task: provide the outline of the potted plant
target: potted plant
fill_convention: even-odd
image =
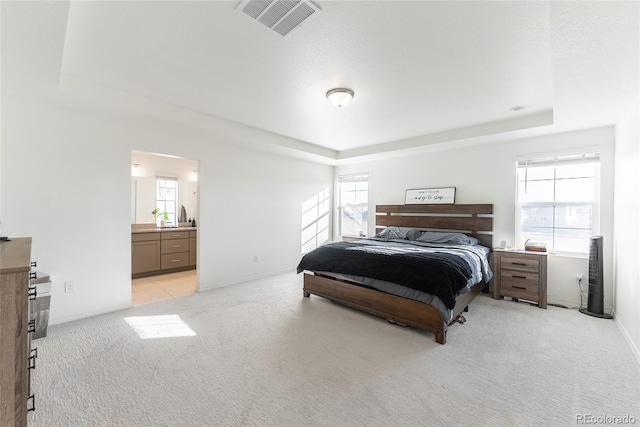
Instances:
[[[153,214],[155,218],[157,224],[157,219],[160,215],[162,218],[160,222],[160,227],[165,227],[165,223],[169,220],[168,214],[166,211],[162,212],[160,212],[159,208],[155,208],[151,213]]]

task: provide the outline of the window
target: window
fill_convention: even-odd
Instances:
[[[178,182],[177,178],[163,177],[158,176],[156,179],[156,207],[162,212],[167,212],[168,216],[168,224],[172,224],[177,225]]]
[[[311,251],[329,240],[329,187],[312,197],[303,203],[301,207],[302,212],[301,251],[303,254]]]
[[[572,156],[568,156],[522,160],[517,162],[517,176],[518,182],[516,220],[517,227],[516,238],[520,246],[527,240],[546,243],[548,249],[563,253],[587,254],[589,250],[589,238],[598,232],[599,194],[599,172],[600,166],[599,153]]]
[[[357,174],[353,175],[338,176],[338,215],[337,215],[339,235],[348,236],[365,236],[367,232],[368,200],[368,174]]]

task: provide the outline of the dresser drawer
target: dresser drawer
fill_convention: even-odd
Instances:
[[[161,254],[168,254],[189,251],[189,238],[185,239],[165,240],[161,240]]]
[[[164,269],[169,269],[181,267],[185,267],[189,265],[189,252],[181,252],[183,253],[169,254],[161,255],[161,269],[166,270]]]
[[[499,265],[503,269],[509,269],[522,271],[539,272],[539,260],[537,259],[503,255],[500,259],[501,264]]]

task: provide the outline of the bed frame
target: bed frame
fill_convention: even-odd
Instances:
[[[345,281],[305,272],[303,294],[305,298],[313,294],[330,300],[386,319],[391,322],[420,328],[434,333],[436,342],[445,344],[448,325],[437,310],[431,305],[359,286],[345,285]],[[456,205],[376,205],[376,233],[387,226],[409,227],[434,231],[458,231],[479,239],[480,243],[492,249],[493,215],[493,204],[459,204]],[[456,319],[462,311],[466,311],[469,304],[486,285],[478,282],[468,292],[457,296],[452,318]]]

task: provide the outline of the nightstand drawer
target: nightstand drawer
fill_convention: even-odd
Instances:
[[[521,271],[511,270],[501,270],[501,283],[505,284],[508,283],[513,283],[517,285],[524,286],[532,286],[537,289],[539,282],[539,276],[537,273],[533,273]]]
[[[502,283],[500,290],[500,295],[515,298],[523,299],[531,301],[539,302],[539,290],[538,286],[526,285],[519,284],[515,283]]]
[[[530,258],[518,257],[506,255],[503,255],[500,260],[502,269],[508,269],[524,271],[539,272],[539,260]]]
[[[538,293],[539,289],[539,283],[537,274],[531,274],[526,277],[522,277],[525,275],[513,274],[505,274],[505,272],[502,272],[501,277],[501,293],[504,294],[503,290],[510,289],[514,289],[522,291]]]

